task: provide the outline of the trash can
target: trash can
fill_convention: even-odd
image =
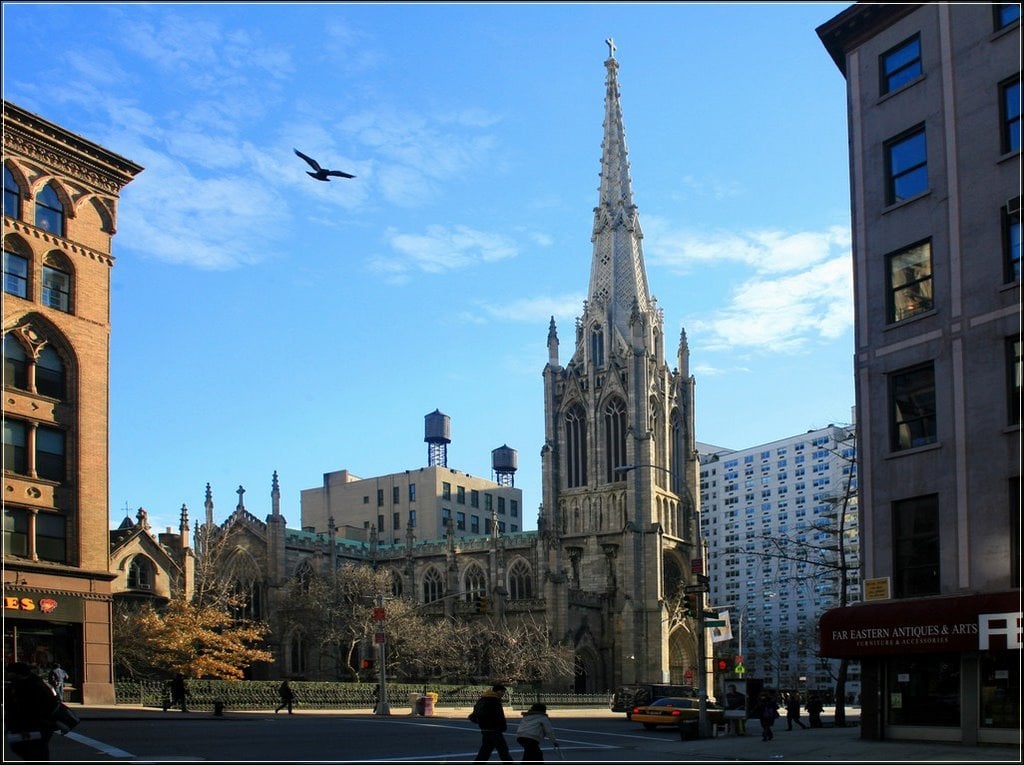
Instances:
[[[679,724],[680,740],[695,740],[699,739],[699,720],[681,720]]]
[[[422,716],[424,715],[426,696],[418,696],[416,700],[415,707],[415,715]]]
[[[213,702],[213,715],[219,717],[223,716],[225,704],[223,700],[218,699]]]
[[[421,697],[423,705],[422,714],[424,716],[434,716],[434,708],[437,695],[433,693],[429,693]]]
[[[419,704],[420,694],[415,692],[410,692],[408,695],[408,699],[409,701],[411,714],[415,715],[419,714],[418,708]]]

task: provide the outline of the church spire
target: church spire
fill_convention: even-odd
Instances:
[[[624,337],[629,338],[631,315],[638,310],[645,313],[652,309],[643,257],[641,241],[643,236],[633,198],[617,78],[618,62],[615,58],[615,43],[608,38],[609,57],[605,62],[607,73],[599,195],[599,203],[596,207],[592,239],[593,253],[588,300],[588,313],[594,312]]]

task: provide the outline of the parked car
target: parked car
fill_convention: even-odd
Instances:
[[[667,697],[656,700],[649,705],[637,706],[633,708],[630,717],[632,721],[641,723],[647,730],[653,730],[659,726],[677,726],[684,720],[699,720],[699,700],[694,698]],[[712,723],[724,721],[724,709],[709,701],[707,705],[707,718]]]

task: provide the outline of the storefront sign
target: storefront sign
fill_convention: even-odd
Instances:
[[[82,622],[84,613],[82,598],[54,594],[50,595],[12,590],[4,590],[4,618],[23,618],[59,622]]]
[[[821,654],[829,657],[889,655],[916,652],[958,652],[984,650],[1021,650],[1021,616],[1019,594],[1011,592],[952,597],[905,600],[880,604],[869,604],[833,609],[825,613],[820,620]]]

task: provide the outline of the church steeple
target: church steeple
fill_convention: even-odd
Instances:
[[[604,62],[607,72],[599,194],[599,203],[596,207],[592,237],[593,251],[587,307],[587,321],[603,321],[626,339],[631,337],[630,322],[635,312],[646,313],[652,308],[643,258],[641,241],[643,237],[633,196],[617,78],[618,63],[615,57],[614,41],[608,38],[609,58]]]

